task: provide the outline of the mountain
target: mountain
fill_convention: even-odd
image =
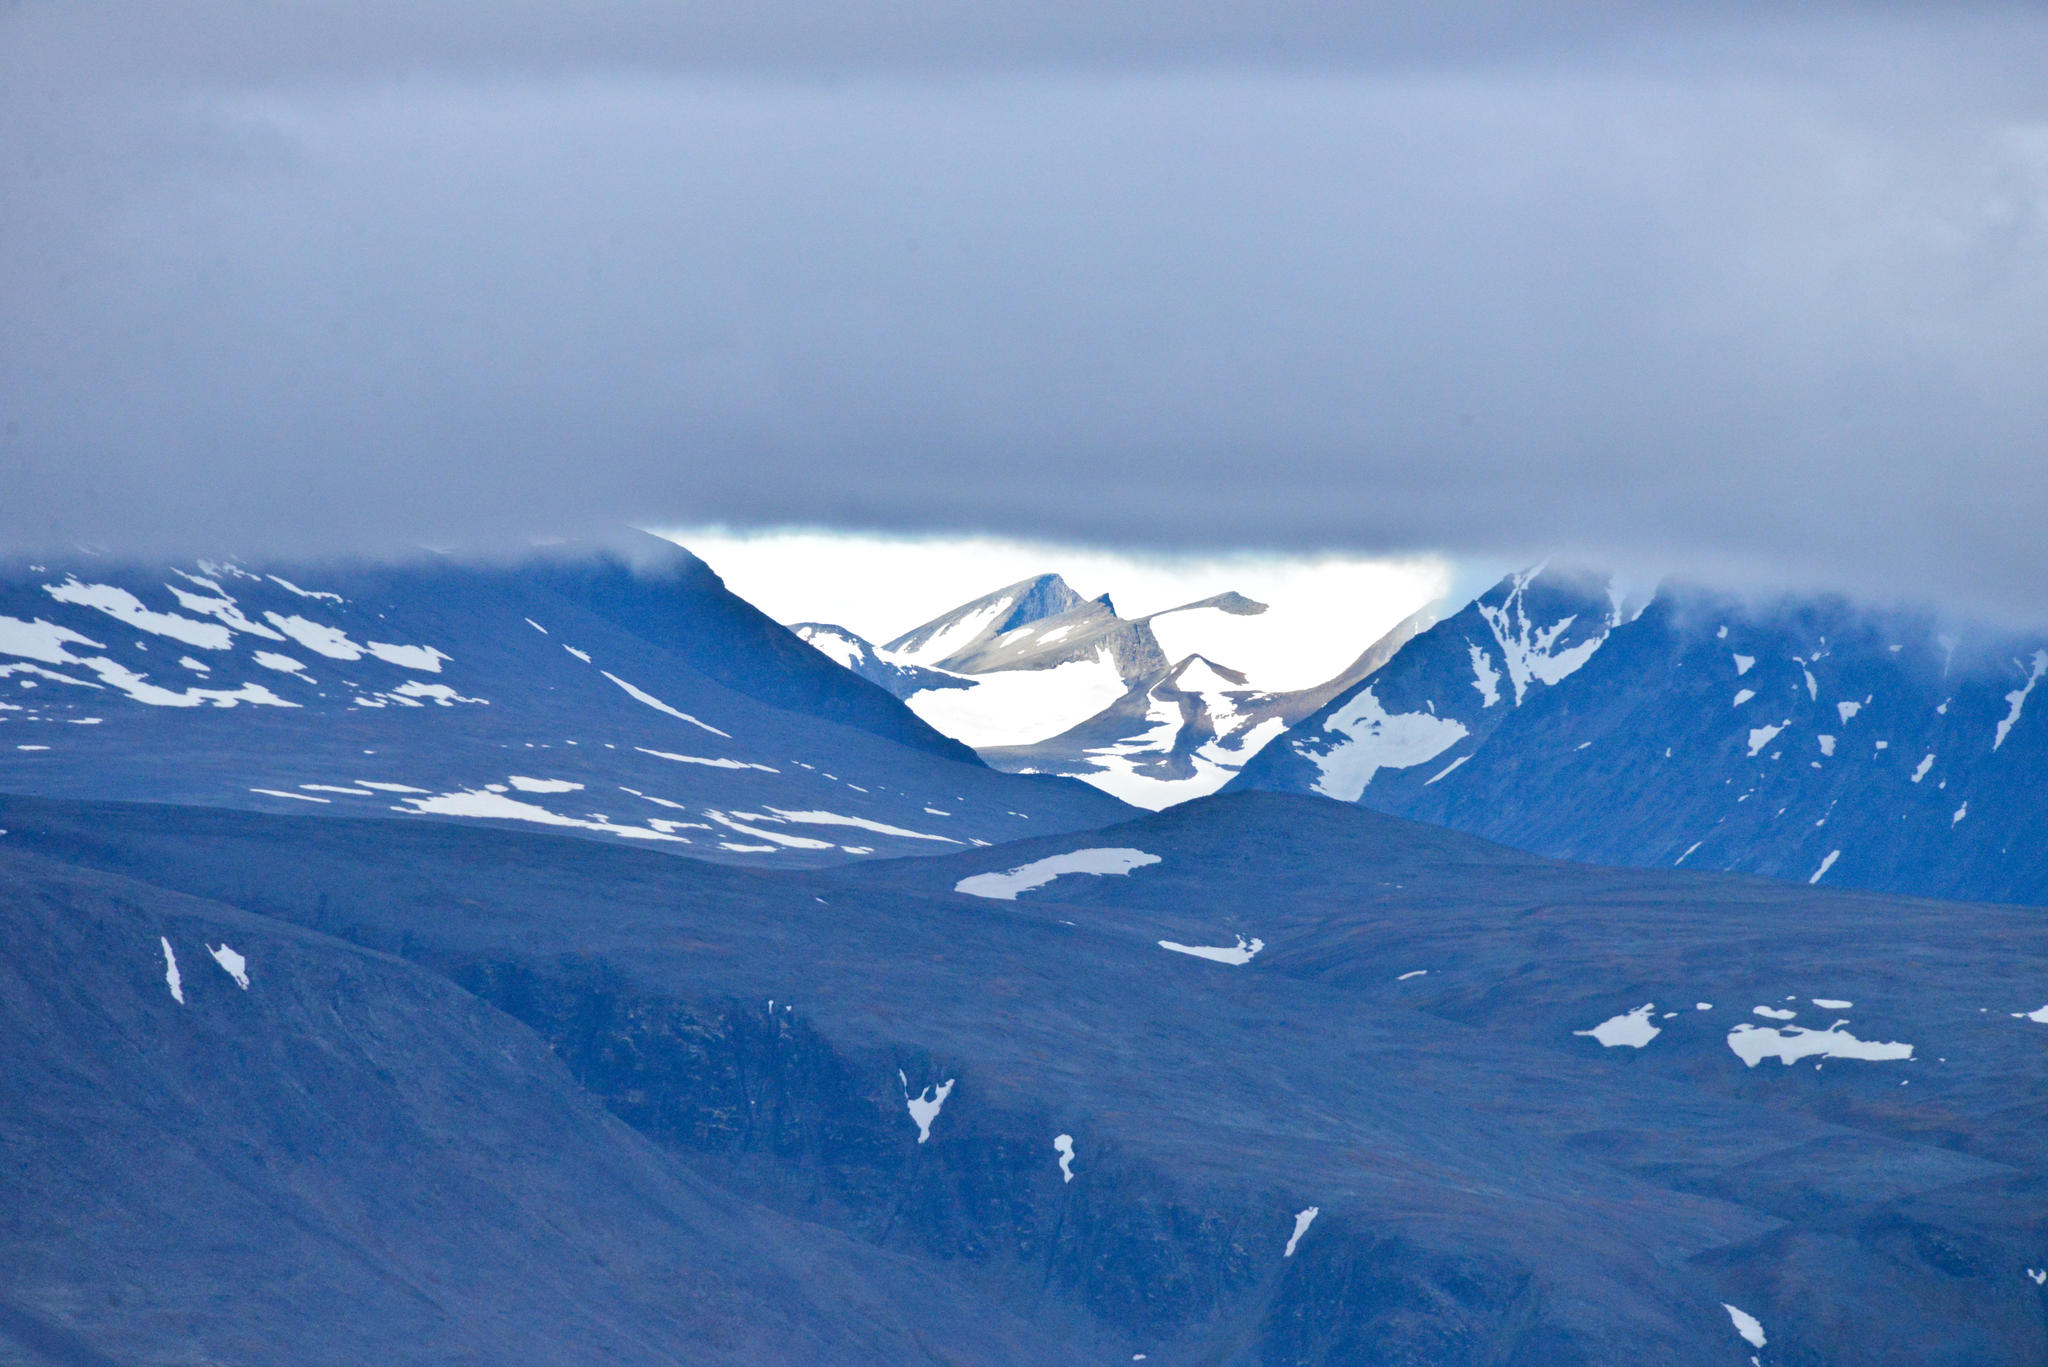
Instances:
[[[525,822],[728,860],[811,863],[1009,839],[1020,829],[1079,829],[1116,818],[1124,809],[1085,785],[997,774],[880,689],[841,669],[729,591],[699,559],[649,536],[614,547],[561,547],[498,567],[431,558],[404,565],[255,566],[228,559],[178,566],[125,565],[94,558],[0,565],[0,781],[8,791],[359,815]]]
[[[1132,620],[1119,617],[1107,597],[1084,600],[1057,575],[1042,575],[985,595],[880,646],[831,623],[799,623],[791,629],[831,659],[895,695],[936,729],[974,745],[984,760],[1003,771],[1078,778],[1133,804],[1154,809],[1219,789],[1262,746],[1378,665],[1430,619],[1427,609],[1404,622],[1336,677],[1309,689],[1277,692],[1252,687],[1246,674],[1210,654],[1218,645],[1245,649],[1232,624],[1265,612],[1267,606],[1232,591]]]
[[[710,864],[629,845],[506,828],[0,797],[9,959],[0,975],[9,1170],[0,1333],[60,1346],[46,1360],[432,1361],[441,1359],[1003,1363],[1464,1364],[2035,1364],[2048,1355],[2048,1240],[2039,1218],[2048,1165],[2038,1088],[2046,924],[2026,909],[1885,897],[1708,872],[1585,868],[1315,797],[1249,792],[1200,799],[1101,830],[917,859],[807,869]],[[176,950],[185,1001],[171,998],[160,937]]]
[[[2048,639],[1827,598],[1786,597],[1751,603],[1691,585],[1666,586],[1642,609],[1623,612],[1596,579],[1538,574],[1512,576],[1457,615],[1415,638],[1365,684],[1339,696],[1264,751],[1234,781],[1239,787],[1323,794],[1561,857],[1635,866],[1701,866],[1911,894],[2032,903],[2048,903],[2048,805],[2040,801],[2040,775],[2048,770],[2048,725],[2031,695],[2048,670]]]
[[[1136,806],[1157,809],[1217,791],[1279,735],[1356,682],[1373,673],[1434,616],[1429,608],[1410,616],[1333,679],[1307,690],[1272,692],[1251,688],[1245,675],[1194,653],[1176,664],[1135,682],[1121,699],[1080,725],[1037,744],[982,749],[982,756],[994,766],[1014,772],[1054,774],[1080,778]],[[1144,620],[1150,630],[1177,627],[1175,616],[1211,606],[1203,602]]]

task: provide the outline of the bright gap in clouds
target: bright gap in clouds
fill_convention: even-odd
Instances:
[[[1274,691],[1310,687],[1335,675],[1407,615],[1448,595],[1461,575],[1444,557],[1257,553],[1142,553],[992,536],[896,536],[816,528],[781,528],[753,532],[709,526],[658,530],[704,559],[735,592],[781,622],[817,621],[839,625],[879,644],[993,590],[1042,573],[1058,573],[1083,597],[1110,594],[1120,616],[1134,618],[1232,590],[1269,605],[1264,614],[1238,619],[1223,665],[1245,672],[1254,686]]]

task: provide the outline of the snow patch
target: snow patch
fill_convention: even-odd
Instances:
[[[545,779],[514,775],[509,777],[508,781],[513,788],[523,792],[538,793],[563,793],[582,790],[585,784],[559,779]]]
[[[166,937],[159,937],[165,962],[165,976],[169,990],[175,1001],[182,1005],[185,1001],[182,990],[181,977],[173,949]]]
[[[249,986],[249,980],[246,969],[246,958],[224,943],[217,947],[208,945],[209,953],[219,965],[237,984],[245,992]]]
[[[1622,1047],[1643,1048],[1661,1033],[1661,1028],[1652,1023],[1650,1018],[1655,1003],[1646,1003],[1636,1009],[1610,1018],[1590,1029],[1574,1031],[1574,1035],[1592,1037],[1605,1048]]]
[[[132,628],[177,640],[185,644],[212,650],[229,649],[232,643],[232,633],[226,626],[173,614],[152,611],[131,593],[112,585],[80,583],[75,577],[68,577],[62,585],[43,585],[44,591],[59,602],[93,608]]]
[[[1755,661],[1754,657],[1735,653],[1731,653],[1738,677],[1745,676],[1754,665]]]
[[[1138,849],[1112,847],[1084,849],[1045,858],[1004,871],[975,875],[959,880],[954,889],[957,893],[997,900],[1014,900],[1019,894],[1047,885],[1062,875],[1075,874],[1122,876],[1138,868],[1160,863],[1160,857]]]
[[[1428,762],[1469,734],[1461,723],[1425,712],[1387,714],[1373,687],[1368,686],[1327,717],[1323,725],[1324,733],[1335,732],[1347,739],[1338,742],[1322,755],[1304,754],[1321,771],[1313,786],[1321,794],[1344,801],[1357,801],[1380,768],[1404,769]]]
[[[601,671],[604,676],[637,701],[657,710],[682,720],[720,737],[730,739],[730,734],[671,706],[607,671]]]
[[[1753,1347],[1760,1348],[1766,1346],[1766,1336],[1760,1322],[1753,1316],[1731,1304],[1723,1303],[1723,1308],[1729,1315],[1732,1323],[1739,1336]]]
[[[1847,1023],[1839,1021],[1823,1031],[1794,1026],[1771,1028],[1738,1023],[1726,1039],[1731,1050],[1753,1069],[1762,1059],[1775,1056],[1787,1066],[1798,1060],[1813,1056],[1870,1061],[1910,1060],[1914,1049],[1909,1043],[1862,1041],[1842,1028]]]
[[[843,815],[827,811],[790,811],[771,806],[766,809],[783,820],[805,824],[851,827],[884,835],[949,843],[963,843],[953,838],[920,832],[863,818]]]
[[[726,758],[709,758],[662,751],[636,746],[635,749],[641,753],[673,762],[692,764],[727,769],[749,769],[770,773],[780,773],[778,769],[765,765]]]
[[[1788,721],[1751,729],[1748,734],[1748,757],[1755,758],[1762,748],[1774,739],[1790,724]]]
[[[1072,1164],[1075,1157],[1074,1142],[1071,1135],[1063,1133],[1054,1137],[1053,1147],[1059,1156],[1058,1163],[1064,1182],[1070,1183],[1073,1179]]]
[[[1491,707],[1500,701],[1499,684],[1502,676],[1494,666],[1489,655],[1482,647],[1468,642],[1468,649],[1475,674],[1474,687],[1481,695],[1483,707]]]
[[[1430,785],[1444,778],[1470,759],[1470,754],[1457,757],[1449,764],[1426,781],[1424,786]]]
[[[1831,868],[1839,857],[1841,850],[1837,849],[1830,851],[1824,858],[1820,865],[1808,880],[1809,884],[1817,884],[1821,879]]]
[[[607,820],[578,818],[562,815],[535,804],[519,801],[486,786],[423,797],[407,797],[394,810],[439,815],[485,819],[514,820],[543,825],[584,829],[630,839],[690,842],[669,833],[645,827],[615,825]]]
[[[307,590],[275,574],[268,574],[267,578],[297,596],[312,600],[323,600],[342,606],[346,600],[337,593]]]
[[[1263,939],[1253,938],[1248,943],[1243,936],[1237,936],[1235,946],[1229,947],[1209,946],[1191,946],[1165,940],[1157,941],[1160,947],[1169,951],[1201,958],[1233,966],[1241,966],[1250,962],[1264,947]]]
[[[954,1085],[954,1079],[948,1079],[935,1087],[926,1085],[915,1098],[907,1092],[907,1078],[899,1069],[899,1078],[903,1085],[906,1104],[910,1116],[919,1129],[918,1143],[923,1144],[928,1140],[932,1123],[939,1114]]]
[[[1300,1240],[1320,1213],[1319,1207],[1311,1206],[1299,1212],[1294,1217],[1294,1229],[1284,1249],[1283,1257],[1293,1257]]]
[[[2005,695],[2010,707],[2009,714],[1998,723],[1992,748],[1994,752],[2001,746],[2015,723],[2019,720],[2024,706],[2032,690],[2048,670],[2048,650],[2037,650],[2032,659],[2032,664],[2026,680],[2020,688]]]

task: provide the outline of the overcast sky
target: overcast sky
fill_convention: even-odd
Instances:
[[[2048,18],[2039,6],[1159,3],[453,3],[91,4],[0,3],[0,542],[323,551],[573,533],[621,520],[1008,536],[1197,555],[1234,550],[1516,558],[1549,552],[1720,576],[1780,578],[2048,619],[2048,80]]]

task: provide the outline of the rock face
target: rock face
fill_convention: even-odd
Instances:
[[[1562,582],[1517,575],[1408,645],[1363,685],[1339,696],[1258,755],[1234,781],[1240,787],[1320,793],[1562,857],[1628,865],[1710,867],[1904,893],[2048,903],[2048,806],[2039,797],[2048,762],[2048,725],[2035,692],[2048,672],[2048,640],[1819,598],[1747,603],[1685,585],[1665,588],[1641,612],[1619,608],[1596,582]]]
[[[1232,591],[1141,618],[1122,619],[1106,598],[1084,601],[1056,575],[1043,575],[984,596],[879,647],[838,626],[803,622],[792,629],[830,658],[902,699],[936,728],[974,745],[985,761],[1004,771],[1078,778],[1135,805],[1155,809],[1216,791],[1270,740],[1377,667],[1432,617],[1427,609],[1402,623],[1336,677],[1309,689],[1278,692],[1252,687],[1245,672],[1188,647],[1215,637],[1218,620],[1262,614],[1267,606]]]
[[[21,1199],[0,1208],[8,1291],[0,1335],[63,1346],[55,1361],[158,1361],[198,1351],[260,1362],[524,1360],[1062,1363],[1702,1363],[1744,1359],[1750,1320],[1783,1362],[2035,1364],[2048,1345],[2030,1268],[2046,1266],[2034,1194],[2048,1174],[2048,1140],[2024,1098],[2039,1070],[2041,919],[2024,909],[1902,900],[1724,875],[1566,865],[1322,799],[1250,792],[1202,799],[1108,829],[923,859],[782,872],[664,857],[622,844],[444,823],[295,820],[259,813],[0,798],[0,914],[14,951],[0,971],[5,1132]],[[1002,900],[958,892],[989,874],[1036,864],[1055,871]],[[186,1001],[168,994],[160,937],[176,948]],[[1204,957],[1173,949],[1256,942],[1256,955]],[[246,990],[210,951],[242,955]]]
[[[935,731],[885,691],[840,668],[728,591],[700,560],[650,536],[618,548],[560,547],[516,566],[478,567],[431,559],[404,566],[253,566],[227,561],[143,568],[92,561],[0,565],[0,785],[15,791],[192,802],[319,814],[523,822],[735,862],[813,862],[1009,838],[1024,830],[1082,827],[1115,818],[1119,805],[1082,785],[992,773],[966,746]]]

